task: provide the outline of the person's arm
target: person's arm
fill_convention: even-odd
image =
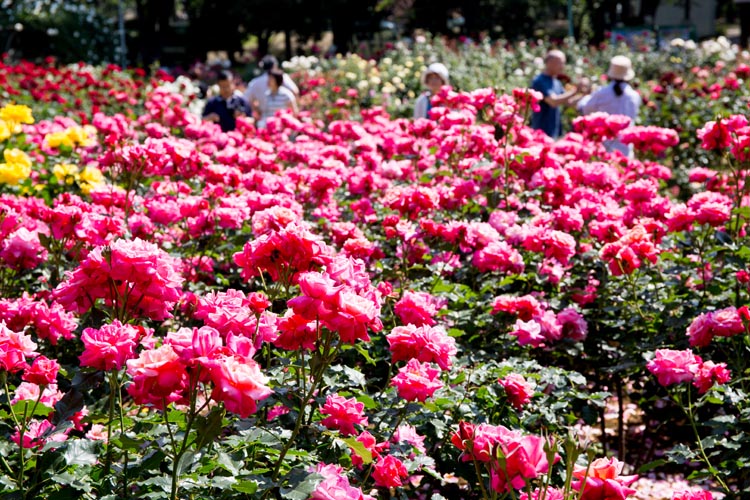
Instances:
[[[591,95],[591,98],[586,102],[585,102],[581,108],[583,114],[590,114],[599,110],[600,103],[604,98],[604,92],[598,91]]]
[[[299,96],[299,89],[297,85],[296,85],[289,75],[285,73],[283,77],[283,86],[287,87],[295,96]]]
[[[298,114],[298,108],[294,94],[291,94],[290,97],[289,107],[295,115]]]
[[[552,107],[558,107],[562,105],[566,105],[571,104],[572,99],[575,97],[578,92],[577,86],[576,88],[572,89],[561,94],[550,94],[545,97],[543,101]]]
[[[220,122],[220,118],[216,110],[216,105],[215,101],[209,100],[205,106],[202,115],[205,120],[216,123]]]

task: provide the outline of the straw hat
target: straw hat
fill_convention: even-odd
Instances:
[[[426,85],[427,78],[430,74],[434,74],[440,77],[446,86],[449,82],[449,72],[447,68],[444,64],[440,63],[433,63],[428,66],[427,70],[423,73],[422,80],[423,85]]]
[[[609,68],[607,75],[610,79],[628,81],[632,79],[635,74],[632,68],[631,60],[625,56],[618,55],[611,59]]]

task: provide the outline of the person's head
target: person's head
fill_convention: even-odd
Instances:
[[[631,60],[625,56],[618,55],[611,59],[609,68],[607,74],[609,80],[615,82],[614,91],[617,96],[621,96],[624,92],[622,87],[624,83],[630,81],[634,77],[634,73]]]
[[[422,79],[423,83],[433,94],[438,92],[441,87],[449,83],[449,72],[446,66],[441,63],[431,63],[428,67],[424,74]]]
[[[268,72],[269,77],[268,80],[268,88],[272,91],[270,92],[275,92],[282,86],[283,82],[284,73],[280,69],[276,68]]]
[[[561,50],[550,50],[546,55],[544,59],[545,67],[545,73],[553,77],[555,77],[562,74],[563,72],[566,61],[566,56]]]
[[[259,66],[263,72],[269,72],[274,69],[278,68],[279,64],[277,58],[272,55],[265,55],[262,59]]]
[[[230,71],[225,70],[221,70],[218,75],[217,82],[219,89],[219,93],[222,98],[227,99],[233,95],[234,91],[234,85],[233,76]]]

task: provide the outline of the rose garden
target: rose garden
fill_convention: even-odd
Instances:
[[[569,132],[556,142],[527,126],[540,95],[526,88],[545,48],[534,44],[467,46],[452,52],[435,42],[394,48],[376,61],[352,55],[325,60],[298,58],[285,67],[301,86],[300,114],[279,113],[263,131],[241,117],[237,130],[226,133],[199,118],[196,89],[187,79],[107,67],[2,61],[0,73],[0,489],[8,499],[54,498],[463,499],[565,500],[750,498],[750,268],[750,118],[750,60],[721,40],[693,47],[676,44],[665,52],[633,54],[644,104],[637,126],[610,115],[567,116]],[[426,63],[438,56],[455,68],[454,86],[433,98],[432,119],[406,119]],[[620,48],[567,47],[573,70],[595,75]],[[635,159],[605,152],[603,141],[617,137],[636,148]]]

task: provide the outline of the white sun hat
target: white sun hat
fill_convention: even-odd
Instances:
[[[614,80],[619,80],[628,81],[632,79],[635,74],[632,68],[632,61],[626,56],[619,55],[611,58],[609,69],[607,73],[608,77]]]
[[[427,70],[423,73],[422,78],[422,82],[425,86],[427,78],[430,74],[435,74],[440,77],[446,86],[449,82],[449,72],[447,68],[444,64],[440,63],[433,63],[428,66]]]

